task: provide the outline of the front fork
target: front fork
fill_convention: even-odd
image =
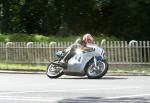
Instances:
[[[95,55],[94,57],[94,62],[95,68],[97,65],[97,61]]]
[[[97,63],[98,61],[99,63],[99,59],[97,62],[96,56],[94,56],[94,66],[97,67]],[[101,59],[100,62],[102,61]]]

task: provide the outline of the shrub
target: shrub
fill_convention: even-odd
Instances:
[[[16,33],[8,36],[9,40],[9,41],[14,42],[25,42],[32,41],[31,36],[26,34],[18,34]]]
[[[77,36],[71,35],[64,37],[66,36],[53,35],[49,36],[45,36],[37,34],[32,34],[28,35],[30,34],[15,33],[13,34],[0,34],[0,42],[49,42],[53,41],[58,42],[63,41],[61,42],[66,41],[71,41],[73,42],[78,38],[83,36]],[[107,41],[115,41],[119,40],[118,38],[114,37],[98,36],[94,36],[94,40],[97,41],[102,41],[100,40],[105,39]]]

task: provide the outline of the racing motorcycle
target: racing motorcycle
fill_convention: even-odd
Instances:
[[[73,48],[67,48],[66,52],[74,52],[74,54],[68,61],[66,66],[62,66],[60,62],[66,53],[64,51],[60,51],[56,52],[56,57],[58,58],[54,61],[49,63],[47,67],[46,74],[49,78],[57,78],[63,75],[78,76],[88,76],[88,78],[95,79],[101,78],[102,77],[107,73],[108,69],[108,64],[105,58],[105,56],[104,49],[100,47],[95,44],[89,44],[91,45],[87,45],[87,47],[71,49]],[[77,44],[75,43],[74,43],[75,45]]]

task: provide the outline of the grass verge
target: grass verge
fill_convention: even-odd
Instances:
[[[110,65],[109,70],[108,74],[109,73],[110,74],[114,73],[121,74],[150,74],[150,65]]]
[[[22,71],[45,71],[47,66],[46,64],[9,64],[1,63],[0,66],[0,70],[9,70]]]
[[[119,75],[126,74],[150,74],[150,66],[148,65],[110,65],[109,67],[108,74],[121,74]],[[21,71],[45,71],[47,68],[47,64],[9,64],[1,63],[0,66],[0,70],[6,70]]]

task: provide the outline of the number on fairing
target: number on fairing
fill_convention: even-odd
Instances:
[[[81,62],[81,56],[76,56],[75,59],[76,62]]]

